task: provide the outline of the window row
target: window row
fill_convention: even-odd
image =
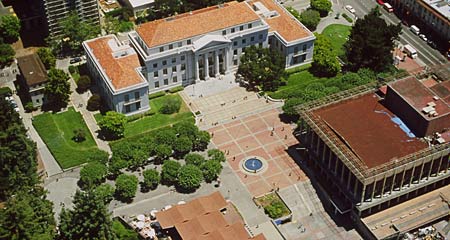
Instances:
[[[171,60],[172,65],[174,63],[176,63],[177,59],[177,57],[173,57]],[[153,69],[159,68],[158,67],[158,63],[153,63]],[[162,62],[162,66],[168,65],[167,64],[167,60],[163,60]],[[181,56],[180,57],[180,61],[185,61],[185,56],[183,55]]]
[[[184,42],[185,41],[179,41],[181,42],[174,43],[164,46],[159,47],[159,52],[162,52],[166,50],[170,50],[174,48],[175,47],[182,47]],[[186,42],[186,45],[188,45],[192,44],[192,40],[190,39],[189,38]]]
[[[163,82],[163,86],[165,86],[169,85],[169,79],[167,78],[165,79],[163,79],[162,84]],[[172,83],[176,83],[178,82],[178,78],[177,76],[173,76],[172,79]],[[156,81],[154,82],[155,88],[159,88],[160,86],[160,81]]]
[[[241,44],[243,45],[247,43],[247,38],[242,38],[241,40]],[[233,41],[233,46],[238,46],[239,42],[240,41],[237,40]],[[251,36],[250,39],[250,43],[255,41],[255,36]],[[263,34],[259,34],[258,39],[261,41],[263,38]]]
[[[186,65],[184,63],[180,65],[180,71],[184,71],[186,69]],[[153,75],[155,78],[159,77],[159,71],[155,71],[154,70]],[[168,68],[164,68],[163,71],[162,69],[163,75],[167,75],[168,73]],[[177,72],[177,66],[172,66],[172,73]]]
[[[238,28],[240,30],[238,31],[243,31],[245,26],[246,25],[242,25],[238,27],[235,27],[231,28],[229,32],[231,33],[235,33]],[[252,23],[248,24],[247,23],[247,28],[245,29],[251,29],[253,27]],[[227,30],[223,30],[222,33],[222,35],[226,35],[227,34]]]
[[[140,93],[138,92],[134,92],[134,100],[139,100],[140,98]],[[125,94],[124,96],[124,100],[125,102],[129,102],[130,100],[130,94]]]

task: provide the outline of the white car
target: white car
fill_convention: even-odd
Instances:
[[[426,42],[428,41],[427,36],[426,38],[425,34],[420,34],[419,37]]]
[[[356,11],[355,10],[351,5],[347,5],[346,4],[345,9],[349,11],[350,13],[355,14]]]

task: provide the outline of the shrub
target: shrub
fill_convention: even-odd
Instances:
[[[219,161],[213,160],[208,160],[202,164],[200,168],[202,171],[203,176],[206,182],[211,182],[217,179],[222,170],[222,166]]]
[[[210,160],[215,160],[221,162],[225,162],[226,160],[225,155],[221,150],[217,149],[211,149],[210,151],[209,149],[207,153]]]
[[[81,75],[77,82],[77,90],[80,92],[85,92],[91,85],[91,81],[90,77],[86,75]]]
[[[301,23],[305,25],[309,30],[314,31],[319,23],[320,21],[320,15],[318,11],[310,9],[308,9],[300,14],[300,19]]]
[[[78,71],[77,67],[76,67],[72,65],[71,64],[68,68],[69,72],[72,74],[74,74],[75,72],[79,72]]]
[[[151,100],[152,99],[161,97],[166,95],[167,94],[163,91],[158,92],[154,93],[148,95],[148,98]]]
[[[160,113],[167,114],[171,114],[175,113],[179,111],[181,106],[181,102],[180,99],[176,98],[169,98],[165,100],[160,109],[159,108]]]
[[[161,177],[158,171],[154,169],[144,170],[143,175],[144,179],[143,184],[144,189],[156,189],[161,179]]]
[[[99,185],[100,183],[104,181],[107,173],[107,169],[105,165],[101,163],[97,162],[91,162],[86,165],[80,170],[80,181],[84,187],[91,187]]]
[[[177,177],[178,178],[177,187],[181,190],[186,192],[190,192],[194,191],[198,188],[199,188],[203,179],[202,171],[196,166],[194,165],[185,165],[179,169]]]
[[[85,129],[78,128],[80,129],[77,129],[73,130],[74,137],[72,139],[76,142],[81,142],[86,140],[86,134],[84,130]]]
[[[182,86],[178,86],[170,89],[169,90],[170,93],[174,93],[184,90],[184,87]]]
[[[126,240],[139,240],[138,234],[134,231],[125,227],[119,220],[115,220],[112,224],[112,229],[114,232],[117,238],[117,239]]]
[[[162,167],[161,177],[161,181],[166,184],[172,184],[176,183],[178,178],[177,179],[178,172],[181,167],[181,165],[179,162],[172,160],[168,160],[166,161],[165,161]]]
[[[37,109],[36,106],[35,108],[32,102],[27,102],[24,107],[24,110],[27,112],[31,112]]]
[[[0,96],[7,96],[12,94],[12,90],[8,87],[1,87],[0,90]]]
[[[177,156],[181,157],[192,150],[193,144],[189,137],[185,136],[181,136],[177,138],[173,145],[173,149],[175,152]]]
[[[269,217],[273,218],[273,219],[281,217],[283,214],[283,210],[284,208],[283,203],[282,203],[279,201],[274,201],[269,205],[265,206],[264,209],[265,213],[269,215]]]
[[[196,166],[200,166],[205,162],[205,158],[201,155],[196,153],[190,153],[185,156],[185,160],[186,164],[191,164]]]
[[[116,182],[116,190],[115,192],[120,199],[126,201],[131,200],[135,196],[138,184],[138,179],[135,175],[131,175],[122,174],[117,177]]]
[[[96,94],[93,94],[89,99],[87,105],[87,110],[92,111],[96,111],[100,109],[101,105],[101,99],[100,95]]]
[[[343,17],[350,23],[354,22],[352,21],[354,20],[345,13],[343,13],[342,16]]]
[[[113,199],[115,188],[109,184],[105,183],[100,185],[95,188],[95,193],[97,196],[99,198],[103,200],[105,204],[109,204]]]
[[[172,154],[172,149],[169,145],[165,144],[160,144],[155,147],[154,152],[156,159],[156,163],[160,163],[169,158]]]

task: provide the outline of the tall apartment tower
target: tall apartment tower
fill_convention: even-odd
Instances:
[[[97,0],[44,0],[45,11],[47,19],[48,25],[49,36],[52,37],[59,35],[61,32],[60,22],[68,16],[71,11],[75,11],[79,17],[83,21],[89,21],[94,24],[100,24],[99,15],[99,8]]]

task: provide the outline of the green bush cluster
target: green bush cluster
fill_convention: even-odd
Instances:
[[[179,98],[171,97],[166,99],[165,100],[159,110],[160,113],[165,114],[170,114],[177,113],[180,109],[181,105],[181,101]]]
[[[168,90],[170,93],[174,93],[184,90],[184,87],[182,86],[179,86],[172,88]]]
[[[161,97],[166,95],[167,94],[163,91],[158,92],[154,93],[148,95],[149,100]]]
[[[345,13],[343,13],[342,16],[343,17],[350,23],[354,22],[352,21],[354,20]]]

